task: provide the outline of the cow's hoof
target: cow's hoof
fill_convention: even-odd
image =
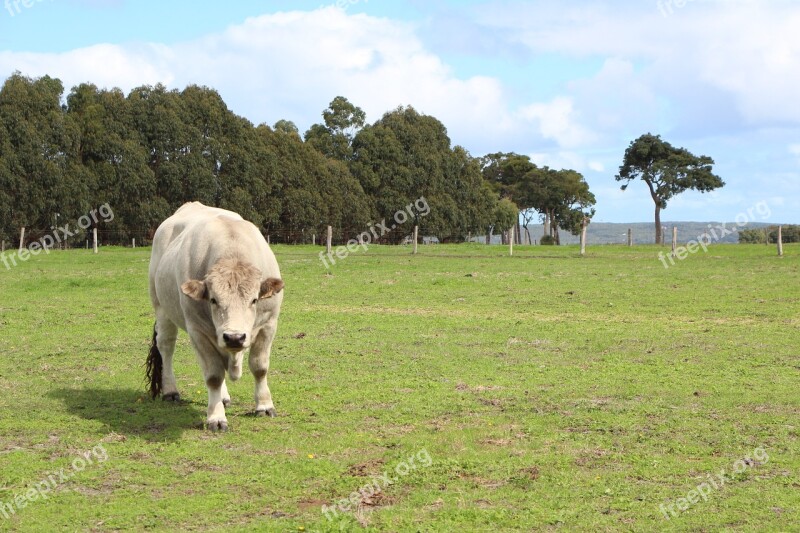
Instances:
[[[228,426],[227,421],[223,420],[213,421],[208,422],[208,429],[213,432],[217,432],[219,431],[224,432],[228,430]]]
[[[231,399],[229,398],[224,398],[222,401],[223,404],[225,408],[229,407],[229,406],[231,403]]]
[[[173,393],[165,394],[162,397],[162,401],[179,402],[180,402],[180,394],[177,392]]]
[[[268,416],[271,417],[276,417],[277,415],[277,411],[273,408],[268,408],[270,409],[262,410],[258,410],[256,411],[256,415],[260,417]]]

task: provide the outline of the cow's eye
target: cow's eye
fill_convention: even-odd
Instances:
[[[252,305],[256,305],[258,301],[257,297],[256,299],[253,299],[251,303]]]
[[[210,301],[211,304],[213,305],[217,305],[218,302],[217,301],[215,298],[211,298]]]

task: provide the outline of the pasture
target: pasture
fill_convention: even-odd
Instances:
[[[8,270],[0,264],[0,325],[4,351],[0,364],[0,531],[222,530],[226,531],[503,531],[526,530],[612,531],[793,530],[800,521],[800,394],[800,247],[789,245],[781,259],[770,246],[718,245],[665,269],[654,246],[594,247],[581,259],[575,247],[517,247],[512,258],[503,246],[425,246],[412,258],[407,247],[374,247],[341,260],[327,273],[318,260],[319,247],[274,246],[287,288],[268,378],[279,417],[253,417],[253,380],[248,370],[231,388],[230,432],[215,435],[203,429],[207,393],[185,332],[179,338],[174,368],[184,403],[174,405],[145,397],[144,366],[154,321],[147,293],[148,249],[103,248],[97,256],[80,249],[39,255]]]

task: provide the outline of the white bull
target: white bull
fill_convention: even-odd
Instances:
[[[152,347],[146,364],[151,396],[173,401],[180,399],[173,370],[173,357],[178,328],[187,331],[203,372],[208,391],[207,425],[211,431],[228,430],[225,408],[231,401],[225,382],[226,370],[233,382],[241,377],[244,351],[249,348],[249,367],[255,379],[256,414],[276,416],[267,380],[271,349],[283,296],[283,284],[276,259],[259,230],[236,213],[194,202],[185,204],[159,226],[155,234],[149,270],[150,294],[156,317]]]

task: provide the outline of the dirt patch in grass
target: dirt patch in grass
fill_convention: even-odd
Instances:
[[[348,475],[355,477],[365,477],[379,475],[382,467],[385,463],[385,460],[381,458],[377,458],[351,466],[348,470]]]
[[[472,387],[466,384],[462,383],[458,383],[455,388],[460,391],[468,391],[478,393],[489,391],[493,391],[502,390],[502,387],[493,385],[479,385]]]
[[[540,474],[539,470],[537,466],[533,466],[524,468],[519,472],[524,476],[531,480],[536,480],[539,478]]]
[[[298,509],[302,511],[316,510],[318,511],[324,506],[328,506],[331,502],[326,501],[319,499],[314,499],[310,500],[302,500],[298,502]]]

